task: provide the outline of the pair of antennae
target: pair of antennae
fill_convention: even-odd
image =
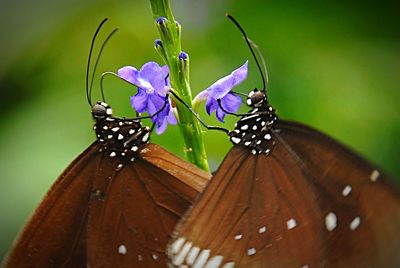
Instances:
[[[91,60],[96,39],[102,27],[109,18],[104,18],[101,22],[96,30],[91,43],[87,64],[86,77],[86,93],[88,102],[90,106],[92,106],[91,95],[94,78],[98,65],[100,59],[103,51],[106,45],[111,38],[118,30],[116,27],[107,37],[100,48],[98,56],[97,56],[89,83],[90,69]],[[226,15],[237,27],[241,32],[253,56],[259,70],[262,79],[263,85],[263,91],[265,95],[269,80],[268,77],[268,72],[266,66],[265,61],[257,45],[251,40],[247,36],[244,30],[236,19],[227,13]],[[264,70],[264,74],[258,59],[254,50],[255,49],[258,55],[262,62]],[[104,92],[101,86],[101,94],[104,102],[105,101]]]
[[[118,28],[116,28],[107,36],[100,49],[97,57],[95,62],[91,77],[90,78],[90,82],[89,84],[90,68],[91,60],[95,43],[97,36],[105,22],[109,19],[108,18],[104,18],[101,22],[96,30],[91,43],[88,59],[87,63],[86,76],[86,93],[88,102],[91,107],[92,105],[91,97],[92,95],[92,88],[94,80],[94,78],[98,65],[100,59],[103,51],[106,45],[111,38],[118,30]],[[104,101],[105,101],[104,92],[103,93],[103,88],[101,88],[101,93],[103,100]]]
[[[245,41],[249,48],[253,56],[259,70],[262,79],[263,85],[263,91],[266,96],[266,91],[268,84],[269,81],[268,74],[265,61],[257,45],[251,40],[247,37],[247,35],[244,30],[236,19],[229,14],[227,13],[224,15],[229,18],[236,26],[240,31],[244,37]],[[264,74],[256,55],[254,51],[255,49],[257,53],[262,62],[264,70]],[[264,75],[265,72],[265,77]]]

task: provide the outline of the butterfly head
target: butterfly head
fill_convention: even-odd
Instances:
[[[259,107],[263,105],[263,104],[267,102],[266,96],[264,92],[257,89],[254,89],[248,94],[246,103],[247,103],[248,106],[253,107]]]
[[[110,106],[107,103],[103,102],[98,102],[92,107],[91,111],[92,115],[95,120],[103,120],[107,118],[108,117],[112,116],[112,110]]]

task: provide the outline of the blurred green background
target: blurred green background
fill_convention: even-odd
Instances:
[[[361,5],[356,1],[332,1],[324,3],[317,1],[292,2],[288,1],[212,1],[173,1],[175,17],[183,24],[183,48],[191,57],[191,80],[193,90],[197,93],[242,64],[246,59],[250,59],[250,78],[238,88],[243,92],[262,85],[254,63],[238,31],[223,15],[228,11],[240,21],[252,39],[258,43],[266,58],[270,75],[270,99],[281,117],[306,123],[333,136],[374,162],[395,178],[400,178],[400,110],[398,102],[400,95],[400,32],[396,3],[365,1]],[[153,48],[153,40],[158,37],[147,0],[134,1],[20,0],[3,0],[0,12],[0,90],[1,94],[0,155],[0,256],[4,255],[21,226],[61,171],[95,139],[89,107],[86,101],[84,88],[86,63],[89,46],[94,31],[103,17],[111,18],[101,35],[101,40],[115,25],[120,27],[119,33],[113,38],[104,52],[98,71],[114,71],[125,65],[140,66],[151,59],[162,63]],[[136,91],[117,79],[108,78],[105,85],[107,99],[117,115],[133,116],[128,97]],[[215,169],[231,145],[223,133],[210,133],[206,135],[210,164]],[[177,141],[180,134],[176,126],[171,127],[160,137],[153,134],[153,141],[182,156],[182,143]],[[203,112],[203,118],[212,124],[218,123]],[[94,101],[98,98],[98,80],[94,86]],[[235,118],[227,119],[227,127],[232,128]]]

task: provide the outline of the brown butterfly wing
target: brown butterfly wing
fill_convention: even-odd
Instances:
[[[307,177],[312,178],[317,188],[322,190],[325,198],[319,198],[321,207],[326,211],[338,211],[337,219],[338,223],[337,229],[332,232],[333,239],[329,249],[331,253],[328,255],[330,263],[344,265],[349,264],[348,260],[357,256],[371,266],[398,266],[400,262],[398,251],[400,247],[400,197],[398,189],[392,185],[393,181],[387,177],[375,167],[346,148],[325,135],[301,124],[288,122],[282,122],[276,126],[278,133],[279,142],[283,143],[292,156],[307,173]],[[355,245],[363,245],[363,250],[356,251]],[[345,242],[351,238],[353,243]],[[340,233],[334,237],[334,232]],[[356,230],[351,230],[356,226]],[[359,220],[360,224],[356,224]]]
[[[231,150],[207,187],[187,217],[180,225],[169,249],[172,264],[176,267],[187,265],[191,267],[262,267],[315,267],[328,266],[332,267],[373,266],[396,267],[400,262],[394,251],[399,247],[398,232],[394,226],[400,226],[400,201],[398,193],[384,183],[381,178],[375,182],[371,181],[371,175],[375,168],[326,136],[306,127],[289,123],[280,123],[275,127],[274,138],[276,143],[270,155],[252,155],[249,149],[237,146]],[[347,185],[351,185],[352,189],[348,194]]]
[[[97,152],[99,148],[98,144],[94,143],[70,164],[52,186],[40,204],[26,224],[12,248],[5,262],[5,267],[86,267],[86,227],[88,207],[88,202],[90,198],[91,186],[97,163],[100,159],[100,154]]]
[[[200,170],[194,166],[171,154],[155,144],[148,144],[140,151],[140,157],[131,164],[125,166],[120,170],[116,172],[117,159],[104,161],[93,185],[93,191],[100,193],[92,199],[90,209],[88,227],[88,265],[92,267],[165,267],[167,262],[165,254],[165,249],[175,226],[192,203],[199,191],[203,189],[210,175]]]

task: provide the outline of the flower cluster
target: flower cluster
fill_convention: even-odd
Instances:
[[[140,113],[147,112],[152,116],[152,120],[156,125],[156,130],[157,134],[163,133],[166,129],[168,124],[176,124],[177,120],[171,107],[168,93],[171,88],[169,80],[169,74],[168,65],[160,66],[155,62],[148,62],[139,70],[131,66],[124,67],[118,70],[118,76],[139,88],[137,94],[131,97],[131,103],[133,108]],[[224,122],[225,113],[235,113],[239,108],[242,101],[240,97],[231,92],[233,88],[242,82],[247,78],[248,70],[248,62],[246,61],[242,66],[235,70],[230,74],[218,80],[209,87],[198,94],[193,101],[199,102],[206,101],[206,111],[210,116],[214,111],[218,120]],[[187,54],[182,52],[187,58]]]
[[[166,129],[168,124],[176,124],[177,121],[171,108],[171,105],[167,95],[170,87],[168,76],[169,73],[167,65],[161,67],[155,62],[145,63],[139,71],[135,67],[129,66],[124,67],[118,70],[118,76],[139,88],[137,94],[131,97],[131,103],[133,108],[139,113],[148,112],[150,116],[155,116],[151,119],[156,125],[156,130],[157,134],[163,133]]]

